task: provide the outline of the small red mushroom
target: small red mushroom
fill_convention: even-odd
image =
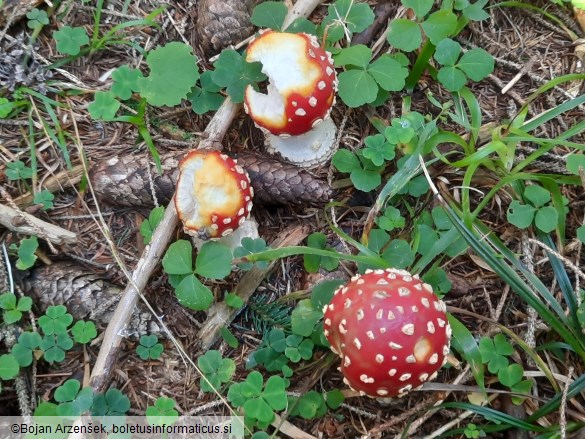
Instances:
[[[316,37],[302,33],[283,33],[270,30],[263,32],[249,44],[245,58],[249,62],[262,62],[262,70],[268,77],[267,92],[263,93],[255,90],[251,85],[246,88],[244,100],[244,107],[257,126],[266,133],[269,147],[294,162],[302,164],[330,156],[329,151],[335,139],[335,125],[328,119],[331,108],[334,103],[337,86],[337,79],[331,54],[320,47]],[[305,136],[300,140],[294,138],[301,135]]]
[[[253,190],[247,173],[235,160],[217,151],[195,150],[186,155],[180,163],[180,175],[176,187],[175,204],[178,215],[183,223],[186,232],[201,239],[205,240],[227,236],[239,227],[249,218],[252,207]]]
[[[436,377],[438,371],[445,362],[450,350],[451,329],[447,320],[445,304],[433,294],[431,286],[404,270],[381,269],[354,276],[349,283],[336,290],[331,301],[324,309],[324,331],[333,351],[340,356],[342,361],[341,370],[344,376],[344,382],[355,390],[372,397],[386,397],[403,396],[411,390]]]

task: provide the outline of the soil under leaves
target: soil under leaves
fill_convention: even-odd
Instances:
[[[579,59],[574,56],[574,44],[565,29],[533,12],[496,6],[488,9],[491,19],[470,25],[457,39],[465,47],[483,47],[497,59],[494,74],[471,87],[481,106],[484,123],[500,124],[514,115],[538,87],[552,78],[579,71]],[[88,192],[78,192],[63,174],[67,169],[62,153],[47,136],[38,135],[36,145],[38,173],[35,185],[56,180],[54,208],[45,212],[30,206],[26,188],[5,178],[6,162],[20,160],[30,164],[29,123],[41,133],[41,121],[51,120],[45,109],[35,100],[31,115],[22,114],[16,119],[0,119],[0,181],[17,204],[46,221],[76,232],[78,244],[58,246],[56,254],[42,243],[37,266],[68,260],[114,285],[124,287],[126,280],[93,218],[98,207]],[[70,138],[77,138],[92,167],[115,155],[150,154],[143,143],[137,143],[138,132],[128,124],[95,122],[86,111],[95,91],[109,88],[108,72],[122,65],[143,67],[144,57],[128,46],[114,45],[89,57],[83,57],[52,71],[51,83],[46,75],[32,72],[30,88],[48,88],[48,95],[65,105],[55,110],[63,131]],[[463,413],[456,410],[427,411],[437,400],[467,401],[467,392],[425,391],[383,404],[367,398],[350,398],[342,408],[317,420],[288,419],[295,425],[316,437],[390,437],[411,427],[410,437],[431,434]],[[181,414],[229,413],[214,394],[200,392],[198,374],[184,363],[168,340],[160,361],[142,361],[135,353],[136,341],[128,340],[118,358],[111,385],[121,390],[132,400],[131,414],[141,414],[159,395],[174,397]],[[445,298],[448,305],[487,316],[524,336],[528,317],[526,307],[478,258],[466,253],[444,264],[453,288]],[[195,336],[205,317],[205,313],[192,313],[179,306],[164,273],[159,269],[153,275],[145,294],[193,360],[203,353]],[[161,28],[127,28],[126,35],[142,47],[152,48],[169,41],[192,42],[203,68],[210,65],[197,44],[195,3],[170,0],[166,11],[158,19]],[[150,109],[150,130],[160,153],[189,149],[209,122],[210,116],[197,116],[186,102],[181,108]],[[529,236],[507,223],[506,210],[511,198],[502,191],[484,211],[482,218],[511,250],[532,261],[536,273],[545,284],[556,289],[554,275],[540,248],[522,247],[522,240]],[[100,347],[100,338],[85,350],[70,350],[65,361],[54,368],[40,362],[29,394],[36,402],[50,399],[55,388],[71,377],[85,382]],[[130,269],[135,265],[144,247],[138,228],[150,210],[110,207],[103,199],[99,204],[123,260]],[[255,215],[261,225],[261,236],[269,242],[288,226],[300,223],[336,238],[328,228],[321,206],[255,207]],[[321,277],[304,273],[302,257],[291,257],[280,262],[258,289],[252,301],[265,303],[288,293],[308,289]],[[234,350],[222,341],[214,347],[237,363],[236,382],[247,376],[245,361],[262,340],[252,312],[243,312],[230,327],[241,344]],[[323,352],[317,352],[312,361],[294,373],[289,391],[301,393],[311,390],[345,389],[339,372],[325,361]],[[59,60],[51,33],[62,25],[92,27],[94,7],[72,2],[70,11],[59,24],[53,16],[39,36],[35,48],[39,63]],[[337,198],[353,208],[337,212],[339,227],[358,239],[375,197],[345,186]],[[340,148],[358,149],[366,136],[375,133],[362,109],[350,110],[338,101],[332,116],[339,126],[345,121]],[[239,114],[223,142],[225,151],[236,153],[243,150],[262,151],[262,135],[244,114]],[[109,1],[103,13],[103,29],[125,21],[142,18],[161,4],[153,1],[130,2],[126,13],[121,13],[124,1]],[[529,104],[529,118],[583,92],[583,82],[561,84]],[[413,108],[423,114],[436,112],[423,93],[430,90],[438,101],[449,101],[452,96],[426,75],[412,96]],[[567,236],[575,236],[575,230],[584,222],[585,200],[582,187],[563,192],[568,199]],[[542,126],[536,135],[554,138],[585,118],[584,108],[577,108]],[[433,171],[441,190],[459,197],[463,173],[438,165]],[[564,147],[557,147],[526,171],[565,173]],[[504,395],[493,400],[492,407],[522,418],[539,407],[535,400],[528,400],[521,406],[514,406]],[[463,363],[460,370],[454,367],[443,369],[436,382],[475,385],[473,378]],[[562,363],[550,357],[549,368],[570,380],[585,373],[582,363]],[[25,21],[13,25],[0,43],[0,53],[20,44],[23,32],[28,32]],[[477,338],[494,333],[494,326],[465,315],[457,315]],[[0,396],[2,415],[19,413],[14,389],[7,385]],[[579,36],[584,34],[572,16],[548,3],[539,2]],[[398,94],[376,112],[387,120],[400,115],[402,95]],[[583,422],[585,411],[582,397],[568,402],[568,419]],[[567,244],[564,255],[581,266],[585,259],[576,240]],[[237,282],[238,273],[224,281],[208,283],[219,298]],[[544,380],[536,380],[535,394],[546,401],[553,393]],[[487,192],[497,182],[487,173],[476,181],[477,190]],[[327,167],[315,170],[317,177],[339,179],[346,177]],[[430,194],[415,201],[414,210],[429,208],[435,202]],[[71,139],[68,143],[73,167],[80,167],[79,155]],[[8,244],[18,241],[19,236],[0,228],[0,238]],[[547,340],[547,329],[537,325],[537,344]],[[454,426],[483,421],[472,415]],[[498,437],[521,438],[521,431],[510,431]],[[505,95],[501,89],[519,74],[519,78]],[[55,96],[54,92],[73,88],[82,91]],[[353,264],[343,262],[344,272],[355,273]],[[315,21],[324,14],[324,5],[313,14]],[[531,146],[526,144],[519,154],[529,155]],[[525,358],[519,358],[527,369],[531,369]],[[461,127],[448,127],[463,135]],[[557,424],[557,413],[548,420]],[[585,141],[582,135],[575,142]]]

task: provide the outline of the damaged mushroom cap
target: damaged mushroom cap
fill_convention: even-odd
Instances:
[[[383,270],[367,270],[365,274],[354,276],[349,283],[336,290],[331,301],[324,309],[324,331],[333,351],[341,357],[341,370],[344,376],[344,382],[354,389],[373,397],[384,397],[403,396],[411,390],[436,377],[438,371],[445,362],[450,350],[451,329],[447,320],[445,304],[433,294],[431,286],[403,270],[387,269]]]
[[[265,31],[249,45],[246,55],[247,62],[262,62],[262,70],[268,77],[267,94],[256,91],[250,84],[246,89],[245,94],[244,107],[257,126],[266,131],[279,136],[295,136],[309,131],[327,117],[334,102],[337,85],[336,74],[331,54],[321,48],[316,37],[302,33],[297,34]]]
[[[196,150],[189,153],[180,163],[180,175],[176,186],[175,202],[177,213],[183,224],[185,232],[204,240],[226,236],[242,225],[249,218],[252,207],[253,189],[248,175],[243,168],[239,166],[235,160],[217,151]]]

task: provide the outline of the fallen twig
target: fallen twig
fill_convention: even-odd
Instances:
[[[212,306],[208,311],[208,317],[198,334],[201,343],[204,348],[209,348],[219,337],[219,332],[221,328],[229,324],[235,317],[239,311],[226,305],[224,301]],[[273,268],[276,261],[272,261],[268,267],[262,269],[255,267],[242,276],[235,288],[234,293],[240,297],[246,303],[249,298],[255,291],[260,283]],[[295,225],[282,231],[270,247],[276,248],[297,245],[308,236],[309,231],[307,227],[302,225]]]
[[[8,206],[0,204],[0,224],[8,229],[18,233],[22,233],[28,235],[34,235],[57,245],[77,243],[77,236],[75,233],[55,225],[48,223],[25,212],[18,211]]]

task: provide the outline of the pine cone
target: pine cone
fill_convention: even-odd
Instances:
[[[316,204],[327,203],[332,196],[333,192],[330,186],[325,182],[317,178],[307,171],[294,165],[274,159],[250,153],[241,153],[236,156],[238,163],[248,172],[255,192],[254,201],[260,204]]]
[[[119,301],[122,289],[108,281],[105,277],[72,262],[58,262],[48,266],[35,268],[29,276],[22,280],[23,292],[32,299],[42,313],[51,305],[65,305],[76,321],[87,318],[105,327],[110,320]],[[160,334],[160,329],[155,319],[143,305],[139,304],[134,312],[124,335],[130,338],[137,338],[141,335],[153,333]]]
[[[173,196],[177,179],[179,175],[179,161],[185,152],[175,152],[160,158],[163,170],[162,176],[158,174],[154,163],[144,156],[127,155],[114,157],[93,167],[90,172],[90,178],[94,190],[100,199],[111,205],[134,207],[144,207],[149,208],[154,206],[150,184],[149,171],[152,177],[155,194],[159,203],[167,205]]]
[[[150,169],[155,193],[159,204],[167,205],[173,195],[179,174],[178,164],[184,152],[175,152],[161,157],[163,174],[159,176],[153,163],[144,156],[139,157],[132,155],[112,158],[91,168],[90,177],[93,188],[98,196],[108,204],[122,206],[151,208],[154,204],[151,192],[148,169]],[[248,171],[255,193],[254,202],[260,204],[321,204],[329,202],[333,192],[330,186],[307,171],[294,165],[251,153],[241,153],[236,157],[240,165]]]
[[[227,46],[234,45],[252,35],[254,31],[254,27],[250,21],[251,12],[253,8],[260,0],[200,0],[198,6],[198,17],[196,27],[199,42],[206,54],[211,55],[217,53]]]

